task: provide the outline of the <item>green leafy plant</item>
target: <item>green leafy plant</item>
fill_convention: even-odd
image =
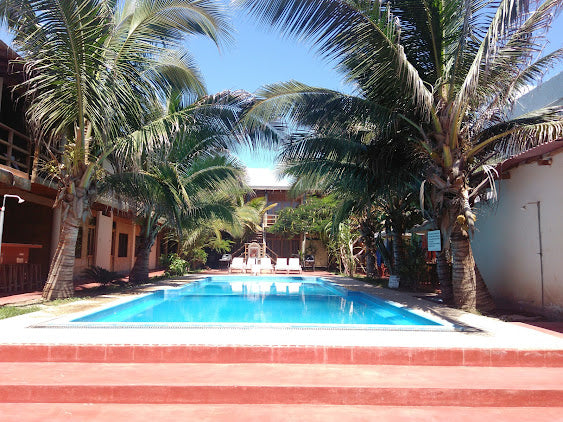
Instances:
[[[432,282],[437,283],[434,276],[433,278],[425,257],[425,250],[422,246],[422,243],[419,236],[413,235],[410,242],[405,245],[403,261],[399,269],[399,272],[401,276],[401,287],[410,290],[422,290],[432,286]]]
[[[85,278],[101,284],[102,286],[106,286],[117,280],[121,279],[121,275],[119,273],[105,269],[99,266],[93,266],[83,270],[81,275]]]
[[[189,268],[193,269],[197,269],[202,267],[206,263],[208,255],[203,248],[195,248],[190,251],[186,256],[187,261],[189,265]]]
[[[177,253],[169,254],[164,260],[161,256],[161,262],[167,262],[167,269],[165,275],[169,276],[173,276],[184,275],[188,271],[189,267],[188,262],[179,256]]]

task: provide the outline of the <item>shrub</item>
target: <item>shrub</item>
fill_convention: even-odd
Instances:
[[[161,262],[165,262],[168,263],[167,267],[166,276],[174,276],[183,275],[187,272],[189,267],[188,262],[182,259],[178,254],[174,253],[169,255],[165,260],[161,258]]]
[[[426,250],[422,247],[422,243],[418,236],[413,235],[410,243],[405,244],[405,253],[400,271],[401,279],[401,287],[410,290],[432,289],[433,283],[433,278],[430,269],[426,262]]]
[[[120,279],[121,275],[116,272],[107,270],[101,267],[97,266],[92,266],[82,271],[82,276],[95,282],[99,283],[103,286],[107,286],[114,281]]]
[[[197,269],[202,267],[207,261],[208,255],[203,249],[199,248],[198,248],[191,251],[189,258],[190,267],[193,269]]]

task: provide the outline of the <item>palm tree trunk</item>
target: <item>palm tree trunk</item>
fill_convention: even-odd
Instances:
[[[476,285],[477,292],[476,293],[476,305],[478,310],[485,313],[493,311],[496,307],[494,302],[491,296],[480,272],[477,265],[475,265]]]
[[[447,250],[443,248],[442,251],[437,253],[437,274],[440,285],[441,293],[441,297],[444,304],[451,304],[453,300],[452,279],[451,274],[451,270],[449,262],[447,255]]]
[[[81,199],[75,196],[74,201],[79,202],[71,205],[63,203],[63,213],[67,215],[63,220],[59,242],[52,261],[46,283],[44,287],[42,296],[46,300],[52,300],[60,298],[67,298],[73,296],[74,290],[73,276],[75,260],[75,251],[78,232],[81,222],[81,218],[78,217],[77,213],[67,211],[66,214],[64,208],[73,208],[74,204],[79,210],[82,208]],[[79,212],[80,217],[83,213]]]
[[[369,278],[375,278],[376,274],[375,261],[375,243],[373,230],[370,230],[370,227],[366,224],[361,224],[360,229],[365,247],[365,253],[366,275]]]
[[[340,261],[342,265],[345,274],[349,276],[353,276],[350,266],[349,260],[347,255],[346,250],[347,245],[341,245],[339,249],[340,255]]]
[[[365,258],[366,268],[366,276],[369,278],[374,278],[376,277],[375,268],[375,258],[373,252],[366,246],[366,254]]]
[[[469,237],[463,233],[459,227],[455,227],[453,231],[451,237],[452,267],[452,281],[454,305],[459,308],[466,311],[472,312],[476,310],[476,286],[475,263],[472,253]]]
[[[148,236],[144,235],[146,232],[142,227],[141,234],[141,239],[136,256],[134,265],[129,274],[129,281],[132,283],[139,283],[147,281],[149,278],[149,263],[150,253],[156,239],[156,235],[149,234]]]
[[[36,140],[35,142],[33,158],[32,165],[32,170],[30,179],[31,183],[37,183],[39,169],[40,153],[41,149],[40,147],[41,145],[39,140]]]
[[[394,280],[396,280],[396,283],[400,283],[400,274],[401,268],[403,264],[402,260],[403,254],[403,245],[402,234],[394,230],[392,233],[393,247],[393,264],[391,267],[391,277],[394,277]]]

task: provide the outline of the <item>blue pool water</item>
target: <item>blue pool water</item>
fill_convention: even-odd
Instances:
[[[72,322],[137,323],[235,323],[300,324],[393,325],[440,326],[441,324],[384,301],[362,293],[348,291],[320,278],[306,277],[280,277],[218,276],[206,278],[176,289],[162,290],[73,320]]]

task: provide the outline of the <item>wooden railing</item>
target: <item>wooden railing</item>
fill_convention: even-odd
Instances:
[[[42,290],[44,282],[41,277],[41,265],[29,263],[27,264],[0,264],[0,294],[7,294],[27,292]]]
[[[278,258],[277,252],[276,254],[272,249],[267,246],[266,247],[266,254],[268,255],[273,259],[274,263],[276,263]]]
[[[29,137],[2,123],[0,123],[0,164],[3,164],[29,174],[31,173],[32,157],[32,143]]]

